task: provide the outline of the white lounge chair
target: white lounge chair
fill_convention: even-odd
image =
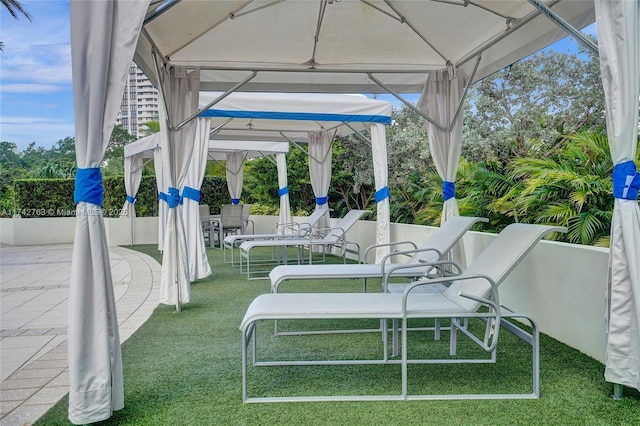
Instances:
[[[234,266],[234,249],[240,245],[243,241],[250,241],[271,240],[285,238],[304,238],[316,227],[320,221],[328,212],[328,210],[319,210],[317,209],[303,221],[280,224],[276,224],[273,228],[273,233],[242,235],[230,235],[224,238],[223,244],[224,252],[224,262],[227,263],[227,251],[230,251],[230,263]]]
[[[250,305],[241,323],[242,345],[243,401],[248,402],[277,402],[300,401],[444,399],[480,399],[539,398],[539,332],[535,322],[525,315],[512,312],[500,305],[498,287],[542,238],[550,232],[566,232],[566,228],[539,225],[513,224],[506,228],[476,257],[461,275],[432,279],[422,279],[411,284],[401,293],[269,293],[258,296]],[[308,320],[398,319],[402,321],[402,352],[400,360],[389,360],[386,332],[383,339],[383,355],[380,359],[262,361],[258,359],[256,333],[256,322],[264,320],[281,320],[285,319]],[[253,365],[299,365],[401,363],[401,393],[396,395],[266,397],[249,397],[247,383],[248,348],[253,339]],[[420,363],[470,363],[495,362],[499,333],[501,326],[513,333],[532,347],[532,376],[531,391],[517,394],[498,394],[410,395],[408,391],[408,365]],[[450,318],[452,328],[450,336],[450,359],[408,359],[408,320],[417,318]],[[489,359],[455,359],[458,329],[491,355]],[[481,319],[486,322],[484,337],[478,337],[460,325],[463,319]],[[443,293],[415,293],[415,289],[423,286],[436,285],[445,282],[452,283]],[[506,319],[515,318],[528,321],[531,328],[530,333]],[[486,311],[479,311],[480,306],[487,307]]]
[[[347,231],[364,215],[370,213],[370,211],[364,210],[351,210],[341,219],[335,227],[324,229],[316,228],[306,236],[302,238],[282,238],[269,240],[245,241],[240,244],[240,263],[241,273],[243,270],[243,259],[246,259],[246,271],[248,279],[252,279],[251,274],[251,250],[263,247],[283,249],[284,253],[283,258],[283,262],[287,263],[287,248],[295,246],[298,250],[298,263],[303,257],[302,250],[306,248],[309,250],[309,264],[312,264],[312,247],[320,247],[325,250],[336,248],[341,249],[343,256],[347,251],[351,251],[359,255],[359,248],[357,244],[347,241],[346,236]],[[266,271],[253,271],[254,274],[264,273]],[[253,279],[267,278],[267,276],[260,276]],[[353,246],[353,249],[349,249],[348,246]]]
[[[373,278],[383,278],[386,272],[391,271],[392,276],[409,277],[423,276],[428,268],[428,263],[441,260],[473,225],[479,222],[489,222],[486,218],[458,216],[451,218],[434,232],[420,248],[413,244],[414,249],[401,251],[393,251],[384,257],[381,263],[324,265],[278,265],[268,274],[271,281],[271,291],[277,293],[282,282],[289,280],[331,279],[357,279],[361,278],[365,280],[364,292],[366,289],[366,279]],[[395,264],[389,263],[393,258],[406,255],[408,259],[401,269],[394,269]],[[384,245],[393,246],[407,244],[406,240],[401,242],[394,242]],[[372,249],[381,245],[369,247],[365,253]]]

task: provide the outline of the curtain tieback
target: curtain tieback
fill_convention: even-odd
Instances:
[[[91,203],[101,207],[104,200],[104,189],[102,183],[102,176],[100,168],[78,168],[76,174],[74,194],[74,203],[85,202]]]
[[[187,198],[192,200],[196,202],[200,202],[201,195],[200,191],[196,189],[191,187],[185,186],[183,189],[182,198]]]
[[[390,198],[390,192],[388,186],[385,186],[375,192],[374,196],[376,203],[379,203],[388,198]]]
[[[615,165],[612,174],[614,198],[630,200],[637,200],[640,188],[640,174],[636,170],[636,164],[632,161],[629,161]]]
[[[175,208],[182,204],[182,198],[179,193],[179,191],[177,188],[169,187],[167,200],[169,209],[170,208]]]
[[[328,196],[324,196],[326,197],[316,197],[316,204],[318,205],[322,205],[327,204],[329,199]]]
[[[455,198],[455,183],[453,182],[443,181],[442,185],[442,189],[444,201],[446,201],[452,198]]]

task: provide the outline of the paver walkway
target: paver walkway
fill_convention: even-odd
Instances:
[[[69,392],[67,353],[67,312],[72,249],[72,244],[33,246],[0,246],[0,425],[30,425]],[[131,336],[149,317],[157,305],[159,299],[160,265],[147,255],[121,247],[110,247],[109,251],[121,342]]]

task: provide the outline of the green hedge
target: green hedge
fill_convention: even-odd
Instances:
[[[220,214],[220,207],[224,204],[228,204],[231,202],[227,185],[225,178],[217,176],[204,177],[205,178],[201,187],[201,198],[200,203],[209,205],[211,215],[212,214]]]
[[[73,202],[74,179],[27,179],[14,181],[14,196],[15,208],[4,216],[19,214],[24,218],[45,217],[71,217],[75,215],[75,206]],[[103,213],[105,217],[119,217],[126,197],[124,178],[120,177],[107,177],[103,178],[104,193]],[[219,213],[221,205],[230,202],[225,178],[219,177],[205,177],[201,190],[201,203],[209,204],[212,214]],[[139,217],[158,216],[158,198],[155,176],[146,176],[142,179],[136,202],[136,215]]]

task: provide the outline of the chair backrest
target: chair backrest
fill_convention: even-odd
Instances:
[[[333,228],[324,238],[326,240],[333,240],[340,237],[350,229],[362,216],[371,212],[367,210],[350,210]]]
[[[316,226],[321,219],[327,214],[329,213],[329,209],[317,209],[302,222],[311,226],[311,227]]]
[[[210,216],[210,209],[208,204],[200,204],[199,207],[199,215],[201,219],[204,216]]]
[[[567,232],[566,228],[554,226],[527,224],[517,224],[509,225],[474,259],[464,272],[463,276],[483,275],[490,278],[499,286],[510,273],[545,235],[552,232]],[[478,310],[479,302],[460,296],[460,292],[466,293],[479,297],[487,297],[491,290],[491,286],[485,279],[477,278],[455,281],[443,294],[459,305],[471,311]]]
[[[248,222],[249,218],[251,212],[252,204],[243,204],[242,207],[242,220],[246,222],[247,220]]]
[[[242,205],[238,204],[226,204],[221,206],[220,219],[221,226],[224,228],[242,228]]]
[[[435,231],[419,249],[436,249],[442,256],[449,252],[460,239],[475,223],[482,222],[488,222],[487,218],[457,216],[450,218]],[[432,261],[439,260],[439,256],[433,251],[423,251],[415,254],[409,259],[407,263],[418,263],[422,261]]]

